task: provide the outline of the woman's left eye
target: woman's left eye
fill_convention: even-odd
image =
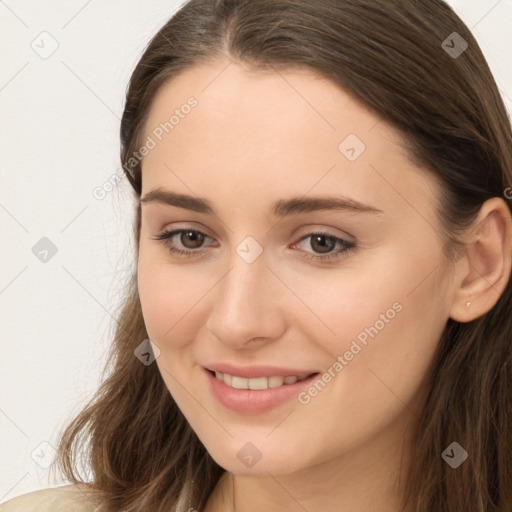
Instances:
[[[211,238],[198,230],[182,229],[170,231],[164,231],[155,237],[153,237],[154,240],[163,241],[168,250],[172,253],[180,256],[189,257],[200,254],[205,251],[199,250],[206,238]],[[294,246],[310,238],[310,247],[315,248],[320,251],[320,257],[311,252],[304,256],[307,259],[318,260],[320,261],[334,258],[338,258],[351,251],[355,250],[356,246],[355,242],[346,240],[327,233],[318,232],[320,233],[311,233],[302,237]],[[170,243],[179,234],[179,242],[184,249],[178,247]],[[334,252],[329,252],[337,245],[342,247]]]
[[[322,256],[317,256],[311,253],[303,256],[308,259],[319,260],[324,260],[338,258],[347,253],[356,249],[356,245],[355,242],[349,241],[327,233],[311,233],[302,237],[298,243],[300,243],[307,239],[311,239],[309,244],[312,248],[316,247],[319,248],[321,253],[326,250],[330,251],[337,245],[341,247],[341,248],[334,252],[324,252]]]

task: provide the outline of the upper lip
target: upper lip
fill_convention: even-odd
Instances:
[[[215,364],[207,365],[204,367],[208,370],[224,373],[234,376],[245,378],[270,377],[275,376],[289,376],[305,377],[319,372],[310,370],[294,369],[282,367],[257,365],[240,367],[242,366],[236,366],[226,363],[219,363]]]

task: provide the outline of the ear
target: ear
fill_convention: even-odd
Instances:
[[[460,322],[469,322],[487,313],[497,302],[509,281],[512,262],[512,223],[510,211],[504,200],[498,197],[493,197],[484,203],[466,238],[466,254],[455,264],[458,270],[457,281],[457,286],[450,311],[450,317],[454,320]],[[470,308],[465,304],[470,300]]]

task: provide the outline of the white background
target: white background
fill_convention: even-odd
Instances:
[[[2,349],[0,359],[0,503],[23,493],[55,485],[41,466],[51,458],[51,449],[43,442],[55,445],[61,428],[80,409],[99,384],[123,284],[134,267],[131,236],[133,213],[131,189],[125,179],[101,201],[91,193],[119,172],[119,125],[128,78],[148,41],[182,3],[174,0],[72,0],[66,1],[0,0],[0,179],[0,227],[1,233],[0,300]],[[494,73],[508,108],[512,112],[512,79],[510,26],[512,21],[512,0],[451,0],[451,4],[474,33]],[[56,53],[43,60],[30,46],[46,30],[59,44]],[[54,257],[44,264],[31,251],[40,238],[48,237],[58,249]]]

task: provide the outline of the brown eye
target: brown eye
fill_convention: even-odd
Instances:
[[[345,255],[352,251],[356,251],[356,242],[343,239],[327,233],[318,232],[320,233],[311,233],[301,238],[298,244],[303,244],[304,258],[315,261],[323,261],[330,260],[332,261]],[[337,246],[341,247],[337,250],[334,250]],[[305,242],[309,239],[309,243]],[[312,251],[307,249],[313,249],[313,253]]]
[[[167,249],[173,254],[183,256],[189,256],[198,255],[202,252],[201,249],[205,239],[210,237],[199,231],[182,229],[171,231],[164,231],[152,239],[159,241],[162,241]]]
[[[195,249],[200,248],[205,239],[205,235],[197,231],[189,230],[182,230],[179,239],[183,246],[189,249]]]
[[[311,235],[311,243],[310,241],[311,246],[315,251],[323,254],[332,251],[336,245],[336,240],[334,237],[320,234]]]

